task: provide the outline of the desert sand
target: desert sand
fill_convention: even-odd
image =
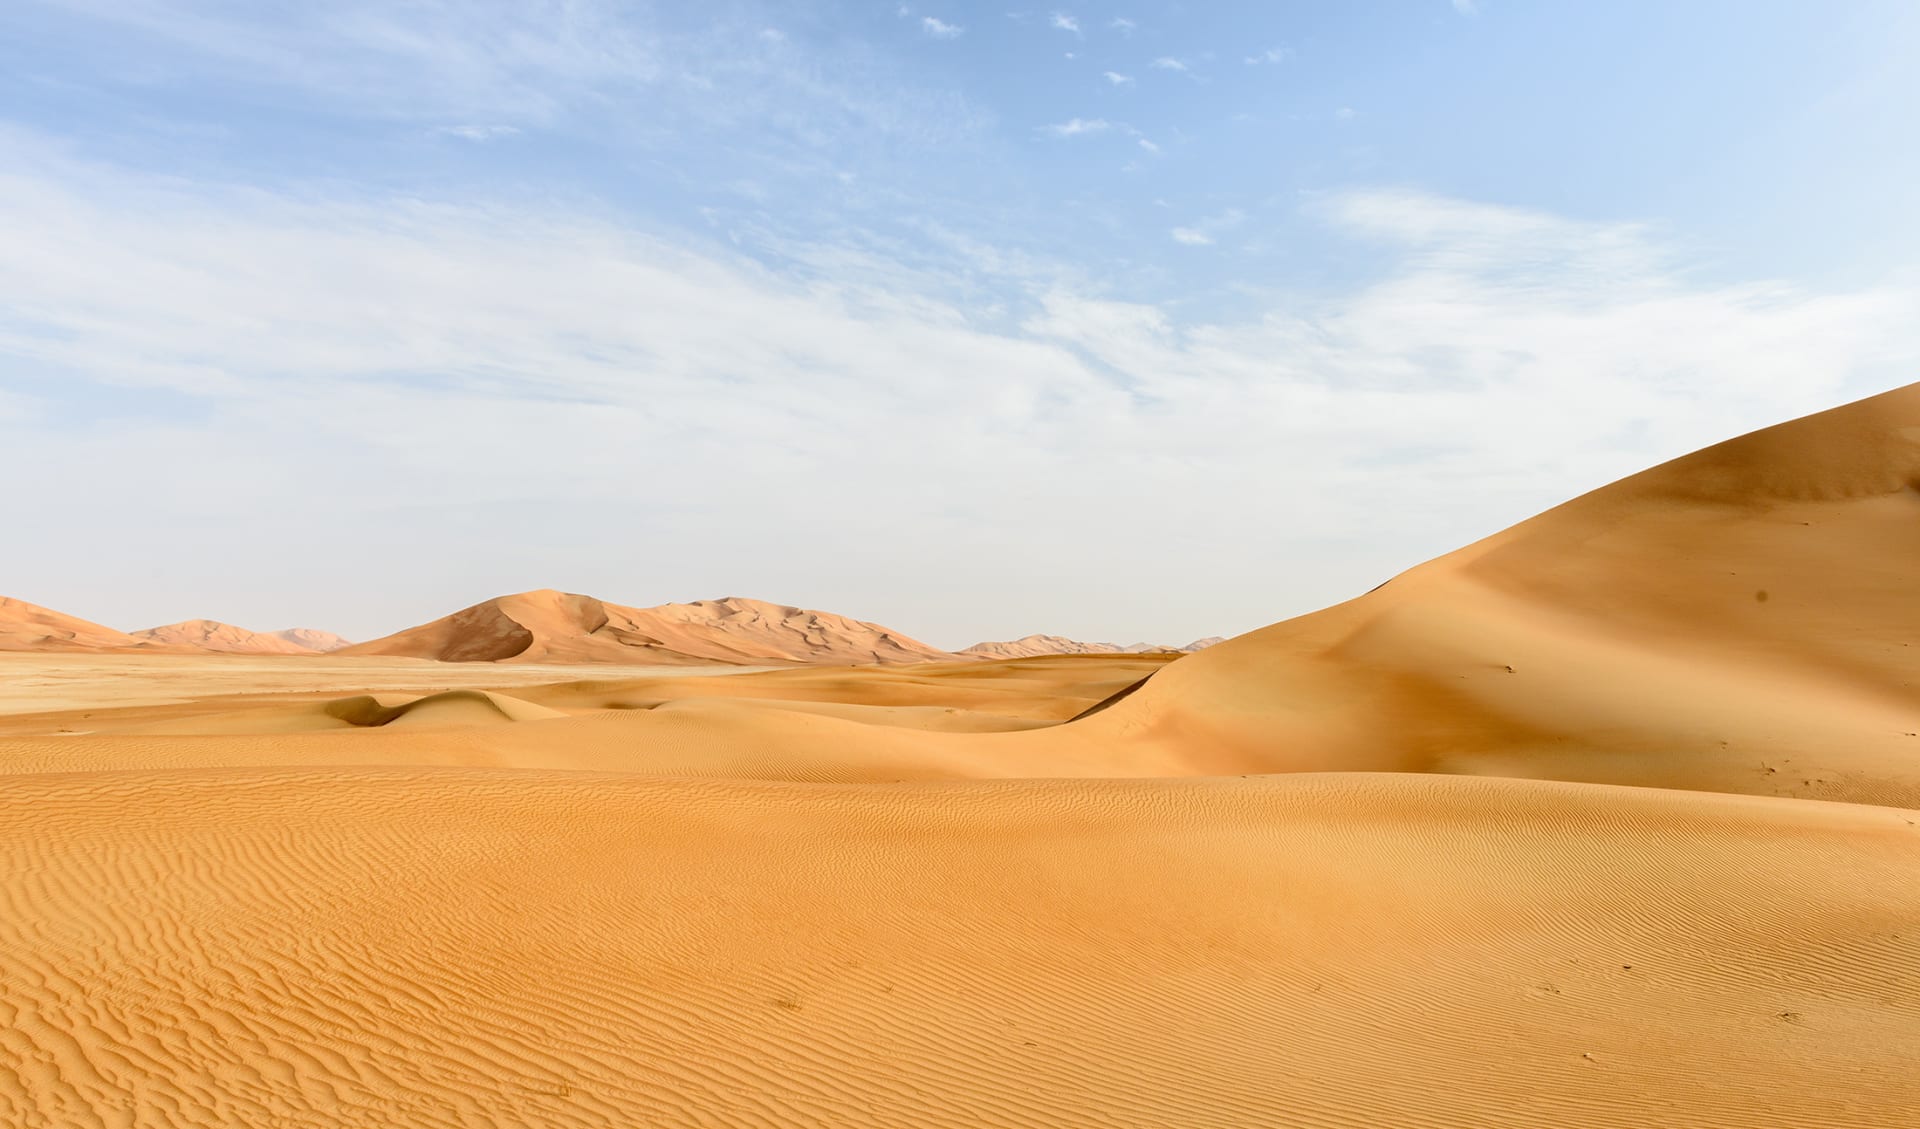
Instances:
[[[884,657],[871,632],[738,601],[649,620],[584,596],[524,593],[334,656],[116,653],[0,655],[0,1014],[0,1124],[28,1126],[1894,1126],[1920,1106],[1920,614],[1909,577],[1920,552],[1920,385],[1726,443],[1596,491],[1330,608],[1186,655],[1105,653],[961,661],[895,634]],[[696,654],[700,616],[745,618],[766,660]],[[616,656],[662,656],[640,667],[569,665]],[[84,648],[71,623],[42,633]]]

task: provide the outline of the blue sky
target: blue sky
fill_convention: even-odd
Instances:
[[[365,637],[510,589],[553,585],[638,604],[735,593],[832,608],[953,646],[1040,630],[1126,641],[1237,632],[1363,591],[1392,573],[1627,472],[1737,432],[1907,381],[1920,348],[1916,295],[1920,10],[1908,4],[1132,3],[1028,8],[1001,4],[205,3],[180,0],[17,0],[0,16],[0,468],[11,518],[38,535],[10,549],[0,591],[128,628],[203,614],[263,629],[300,623]]]

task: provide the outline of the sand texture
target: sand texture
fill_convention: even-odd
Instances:
[[[741,600],[635,610],[551,591],[504,598],[339,655],[145,654],[83,641],[89,625],[4,603],[9,628],[104,652],[0,654],[0,1125],[80,1129],[158,1126],[1025,1126],[1182,1127],[1903,1126],[1920,1110],[1920,607],[1920,385],[1733,441],[1619,482],[1412,571],[1353,601],[1188,654],[1093,653],[959,660],[868,624]]]

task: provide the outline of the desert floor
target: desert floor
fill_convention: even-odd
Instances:
[[[1089,656],[911,667],[724,672],[342,659],[1,655],[0,804],[0,1124],[11,1126],[1187,1126],[1898,1125],[1920,1108],[1920,813],[1896,807],[1714,791],[1409,771],[1258,774],[1264,752],[1196,753],[1148,687],[1073,725],[1060,725],[1168,666],[1167,657]]]

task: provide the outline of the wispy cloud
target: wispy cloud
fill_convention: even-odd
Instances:
[[[1352,120],[1358,116],[1358,111],[1351,107],[1343,106],[1335,110],[1333,116],[1337,121],[1348,121]]]
[[[1248,65],[1267,65],[1280,63],[1291,57],[1293,53],[1291,49],[1283,46],[1276,46],[1245,57],[1244,62]]]
[[[922,28],[924,33],[933,38],[950,40],[957,38],[963,34],[965,29],[961,26],[945,22],[933,16],[927,16],[922,19]]]
[[[1162,56],[1154,59],[1149,65],[1154,69],[1165,70],[1184,73],[1190,71],[1187,63],[1179,58]]]
[[[1129,36],[1139,27],[1135,21],[1126,17],[1115,17],[1109,23],[1109,28],[1119,32],[1123,35]]]
[[[1114,86],[1123,86],[1133,84],[1135,80],[1130,76],[1110,70],[1103,73],[1108,82]]]
[[[489,125],[464,124],[441,127],[435,132],[469,141],[478,142],[486,142],[516,135],[521,132],[517,127],[506,125]]]
[[[1149,139],[1143,137],[1136,140],[1139,147],[1147,152],[1156,156],[1160,155],[1162,151],[1161,147],[1157,144]]]
[[[1072,137],[1105,133],[1113,129],[1114,124],[1104,119],[1084,119],[1076,117],[1066,121],[1041,127],[1042,132],[1058,137]]]
[[[1077,35],[1081,34],[1081,28],[1077,19],[1071,15],[1060,11],[1054,11],[1049,18],[1049,23],[1052,28],[1072,33]]]
[[[1451,0],[1451,5],[1455,12],[1463,16],[1473,17],[1479,15],[1479,9],[1476,0]]]
[[[190,74],[196,83],[276,87],[297,91],[307,104],[367,121],[408,122],[429,130],[444,122],[512,126],[528,131],[563,126],[577,136],[635,136],[630,109],[640,99],[657,134],[696,125],[703,132],[738,126],[766,136],[788,132],[809,153],[829,141],[854,143],[859,137],[934,138],[951,126],[970,132],[986,117],[949,88],[917,83],[902,65],[858,44],[812,45],[802,54],[786,33],[751,22],[720,20],[678,27],[607,0],[520,4],[332,0],[322,5],[205,4],[195,0],[63,0],[61,7],[75,29],[167,61],[148,80]]]
[[[1236,208],[1231,208],[1189,224],[1173,228],[1170,233],[1175,242],[1191,246],[1204,246],[1216,244],[1219,234],[1237,227],[1246,220],[1246,212]]]

